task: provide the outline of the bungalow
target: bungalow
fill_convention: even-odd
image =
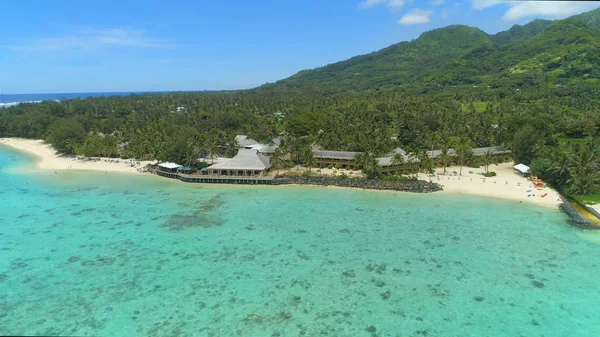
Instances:
[[[239,149],[237,155],[231,159],[208,167],[208,175],[231,176],[265,176],[270,167],[271,167],[269,158],[259,152],[255,149]]]

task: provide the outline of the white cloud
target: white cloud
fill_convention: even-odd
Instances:
[[[594,1],[518,1],[496,0],[471,0],[472,7],[476,9],[482,9],[494,6],[500,4],[504,4],[509,7],[501,19],[507,21],[514,21],[528,17],[534,17],[554,19],[561,19],[600,7],[600,2]]]
[[[18,51],[52,51],[69,50],[92,49],[100,49],[110,47],[145,48],[158,48],[162,49],[174,47],[172,45],[163,40],[154,39],[146,36],[145,32],[138,30],[131,30],[119,28],[101,29],[81,27],[65,35],[30,38],[23,39],[20,43],[12,45],[6,45],[3,47]]]
[[[506,21],[515,21],[525,17],[533,17],[531,16],[544,17],[554,19],[560,19],[594,9],[600,7],[600,2],[568,1],[535,1],[527,2],[523,2],[513,2],[509,4],[510,8],[503,16],[502,19]]]
[[[429,0],[429,3],[433,6],[439,6],[443,4],[444,2],[444,0]]]
[[[472,0],[472,7],[476,9],[482,9],[494,6],[503,2],[505,2],[501,0]]]
[[[366,0],[360,5],[364,8],[369,8],[384,4],[391,8],[393,8],[397,9],[401,8],[405,5],[407,1],[405,0]]]
[[[427,23],[431,21],[431,16],[433,15],[433,11],[430,11],[418,9],[413,9],[406,14],[397,22],[400,24],[405,25],[420,24]]]

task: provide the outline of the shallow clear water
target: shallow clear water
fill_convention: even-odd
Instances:
[[[453,195],[420,195],[313,187],[264,187],[220,185],[193,185],[146,176],[65,172],[20,173],[20,167],[34,165],[32,159],[0,147],[0,335],[157,336],[471,336],[597,336],[600,330],[600,241],[597,234],[569,228],[562,213],[508,201]]]

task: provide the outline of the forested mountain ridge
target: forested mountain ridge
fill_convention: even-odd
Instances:
[[[520,25],[516,25],[512,26],[509,30],[501,32],[490,36],[493,41],[498,44],[506,44],[517,41],[530,39],[545,30],[552,22],[551,20],[536,19],[531,22],[522,26]]]
[[[261,89],[284,88],[312,88],[350,90],[361,90],[410,85],[483,85],[495,87],[501,86],[515,88],[526,86],[547,86],[562,85],[575,81],[597,81],[600,75],[593,69],[600,69],[600,60],[593,54],[600,55],[600,29],[600,10],[595,10],[569,19],[553,21],[537,19],[523,26],[516,25],[507,31],[492,36],[474,27],[455,25],[424,32],[419,38],[409,42],[401,42],[376,52],[311,70],[305,70],[273,84],[267,84]],[[541,74],[548,69],[549,74]]]
[[[577,15],[571,17],[572,19],[576,19],[585,23],[588,27],[593,28],[600,29],[600,8],[590,11]]]

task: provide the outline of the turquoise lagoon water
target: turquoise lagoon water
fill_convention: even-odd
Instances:
[[[596,234],[570,228],[561,212],[506,201],[454,195],[420,195],[314,187],[273,187],[193,185],[148,176],[62,172],[31,172],[32,159],[0,147],[0,335],[153,336],[587,336],[600,335],[600,245]]]

